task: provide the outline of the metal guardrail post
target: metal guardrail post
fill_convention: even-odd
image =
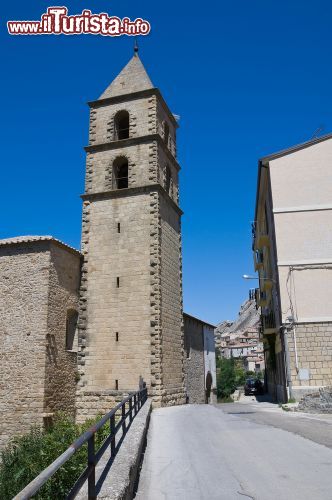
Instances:
[[[111,441],[111,456],[114,457],[115,455],[115,415],[112,415],[110,419],[110,423]]]
[[[95,434],[94,434],[89,438],[88,443],[88,466],[90,469],[88,480],[88,499],[91,500],[96,500],[96,496],[95,473]]]
[[[138,410],[137,405],[137,396],[138,395],[134,394],[134,414],[136,415]]]
[[[122,407],[122,430],[124,435],[126,432],[126,418],[125,414],[126,412],[125,407],[125,403]]]
[[[133,400],[132,396],[129,400],[129,404],[130,418],[130,423],[132,422],[133,418],[133,406],[132,401],[133,403],[132,398]]]

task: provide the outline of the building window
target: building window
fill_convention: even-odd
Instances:
[[[119,340],[119,334],[120,333],[116,332],[116,342],[120,341]]]
[[[166,191],[170,196],[171,194],[172,182],[170,166],[166,165],[165,170],[164,187]]]
[[[121,229],[120,222],[117,223],[117,228],[119,234],[121,231]]]
[[[124,110],[117,112],[114,118],[114,140],[120,140],[129,138],[129,113]]]
[[[78,312],[75,310],[68,310],[67,312],[66,325],[66,349],[72,351],[77,351],[78,343],[77,325],[78,317]]]
[[[117,288],[121,287],[120,286],[120,278],[118,277],[116,278]]]
[[[121,189],[128,188],[128,159],[124,157],[119,157],[114,160],[113,165],[113,189]]]
[[[167,146],[168,146],[169,140],[169,126],[167,122],[165,120],[164,125],[164,140]]]
[[[119,388],[119,386],[118,379],[115,379],[115,390],[118,390]]]

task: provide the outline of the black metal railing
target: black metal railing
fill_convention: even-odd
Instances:
[[[25,500],[29,499],[40,490],[40,489],[56,472],[61,467],[74,455],[74,453],[87,443],[87,465],[66,497],[69,500],[75,498],[78,493],[87,480],[88,484],[88,500],[95,500],[101,487],[100,480],[96,483],[96,466],[107,449],[110,448],[110,459],[107,463],[108,469],[113,462],[125,435],[129,428],[134,418],[147,399],[147,388],[141,390],[130,394],[100,420],[84,433],[62,454],[51,464],[45,469],[19,493],[15,497],[13,500]],[[110,432],[98,450],[95,449],[95,435],[108,421]],[[122,434],[120,439],[116,443],[116,435],[121,428]],[[116,422],[116,413],[121,411],[121,417]]]
[[[255,244],[256,234],[257,226],[256,221],[255,221],[251,223],[252,240],[252,249],[254,252],[255,248]]]
[[[263,316],[263,322],[264,330],[269,329],[275,329],[276,327],[276,323],[275,316],[273,311],[270,311],[268,314],[264,315]]]

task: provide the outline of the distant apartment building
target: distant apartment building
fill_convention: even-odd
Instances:
[[[261,326],[266,356],[266,374],[269,391],[276,400],[284,401],[290,396],[298,399],[304,394],[332,383],[332,133],[263,158],[259,162],[255,221],[253,225],[253,246],[255,269],[259,275],[259,287],[256,291],[257,304],[261,309]]]

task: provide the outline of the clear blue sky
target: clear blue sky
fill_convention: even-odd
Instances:
[[[106,11],[113,15],[147,18],[152,26],[151,35],[140,38],[140,56],[154,84],[159,87],[172,111],[181,116],[178,138],[179,159],[181,166],[181,206],[184,211],[183,232],[184,305],[187,312],[212,322],[234,318],[242,301],[246,299],[250,283],[242,281],[241,274],[252,272],[250,223],[253,219],[257,172],[257,159],[261,156],[309,139],[317,128],[323,124],[325,133],[332,131],[331,64],[332,5],[330,1],[292,0],[272,1],[260,0],[188,2],[174,1],[87,1],[64,2],[72,15],[81,12],[83,7],[96,12]],[[79,247],[81,226],[81,201],[79,196],[83,191],[85,160],[83,148],[88,139],[88,108],[85,101],[96,99],[132,56],[133,38],[111,38],[87,35],[77,36],[8,36],[4,22],[13,19],[38,19],[50,4],[44,1],[26,2],[14,0],[2,5],[1,46],[2,77],[1,82],[1,238],[22,234],[51,234],[73,246]]]

